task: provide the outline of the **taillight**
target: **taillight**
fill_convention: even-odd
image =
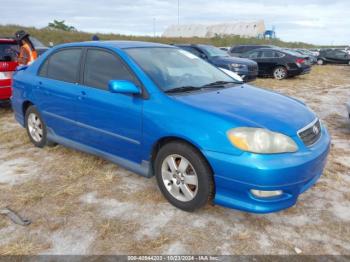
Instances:
[[[299,58],[297,58],[296,61],[297,64],[301,64],[305,63],[305,59]]]
[[[12,78],[12,76],[13,72],[0,72],[0,80],[7,80]]]

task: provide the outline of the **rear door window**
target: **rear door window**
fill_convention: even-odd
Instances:
[[[275,56],[275,52],[272,50],[264,50],[263,52],[262,50],[261,58],[274,58]]]
[[[235,46],[237,47],[233,47],[231,50],[232,53],[240,53],[244,52],[244,47],[242,46]]]
[[[347,57],[347,53],[344,53],[346,52],[336,50],[333,54],[335,58],[340,59],[346,59]]]
[[[139,85],[135,77],[129,70],[119,57],[109,52],[104,50],[94,49],[90,49],[87,51],[84,71],[83,82],[84,85],[104,90],[108,90],[108,84],[110,80],[126,80],[134,82],[137,85]]]
[[[19,46],[15,43],[10,43],[12,42],[6,43],[6,42],[4,43],[0,43],[0,61],[3,62],[13,62],[17,61],[18,56],[19,52]]]
[[[67,49],[69,48],[58,51],[51,55],[41,68],[39,75],[45,76],[49,78],[66,82],[75,83],[79,82],[79,77],[80,61],[82,53],[82,48],[75,48]]]

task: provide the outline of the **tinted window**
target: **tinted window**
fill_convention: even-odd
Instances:
[[[274,52],[274,57],[279,58],[280,58],[285,56],[286,55],[280,52]]]
[[[110,80],[127,80],[135,82],[135,77],[130,73],[126,67],[119,58],[115,55],[106,51],[100,50],[95,50],[91,49],[87,51],[84,73],[84,84],[88,86],[94,87],[107,90],[108,88],[108,84]]]
[[[334,51],[334,54],[333,54],[336,58],[343,59],[347,58],[347,53],[346,53],[342,51]]]
[[[17,61],[17,59],[19,51],[19,46],[15,43],[0,43],[0,61],[4,61],[8,62],[13,61]]]
[[[254,52],[250,52],[247,56],[249,58],[253,58],[251,59],[258,58],[258,56],[259,52],[257,51],[252,51]]]
[[[275,53],[274,55],[275,52],[272,50],[264,50],[263,52],[262,50],[261,58],[271,58],[275,57]]]
[[[236,46],[238,47],[233,47],[231,50],[231,52],[239,53],[243,52],[244,48],[243,46]]]
[[[47,77],[53,79],[68,82],[74,83],[78,82],[78,76],[80,64],[80,59],[82,51],[79,47],[74,49],[65,49],[57,52],[50,56],[49,59],[47,71]],[[45,72],[45,64],[43,69]]]
[[[47,77],[48,68],[48,64],[49,60],[48,58],[41,67],[39,73],[39,75],[43,77]]]
[[[199,57],[201,57],[201,52],[196,49],[192,47],[184,46],[181,47],[181,48],[189,52],[190,52],[195,55]]]

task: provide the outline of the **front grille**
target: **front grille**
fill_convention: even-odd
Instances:
[[[319,120],[317,118],[317,120],[308,125],[299,131],[298,132],[299,137],[300,137],[306,146],[310,146],[312,145],[320,138],[321,134],[321,125]]]
[[[251,72],[257,72],[258,70],[258,69],[257,65],[248,65],[248,70]]]

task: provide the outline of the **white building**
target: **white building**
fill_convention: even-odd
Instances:
[[[258,21],[250,22],[236,22],[216,24],[209,25],[197,24],[193,24],[173,25],[167,28],[163,34],[163,37],[197,37],[208,38],[213,37],[217,35],[222,36],[234,35],[238,35],[242,37],[255,37],[262,36],[265,31],[265,25],[263,20]]]

